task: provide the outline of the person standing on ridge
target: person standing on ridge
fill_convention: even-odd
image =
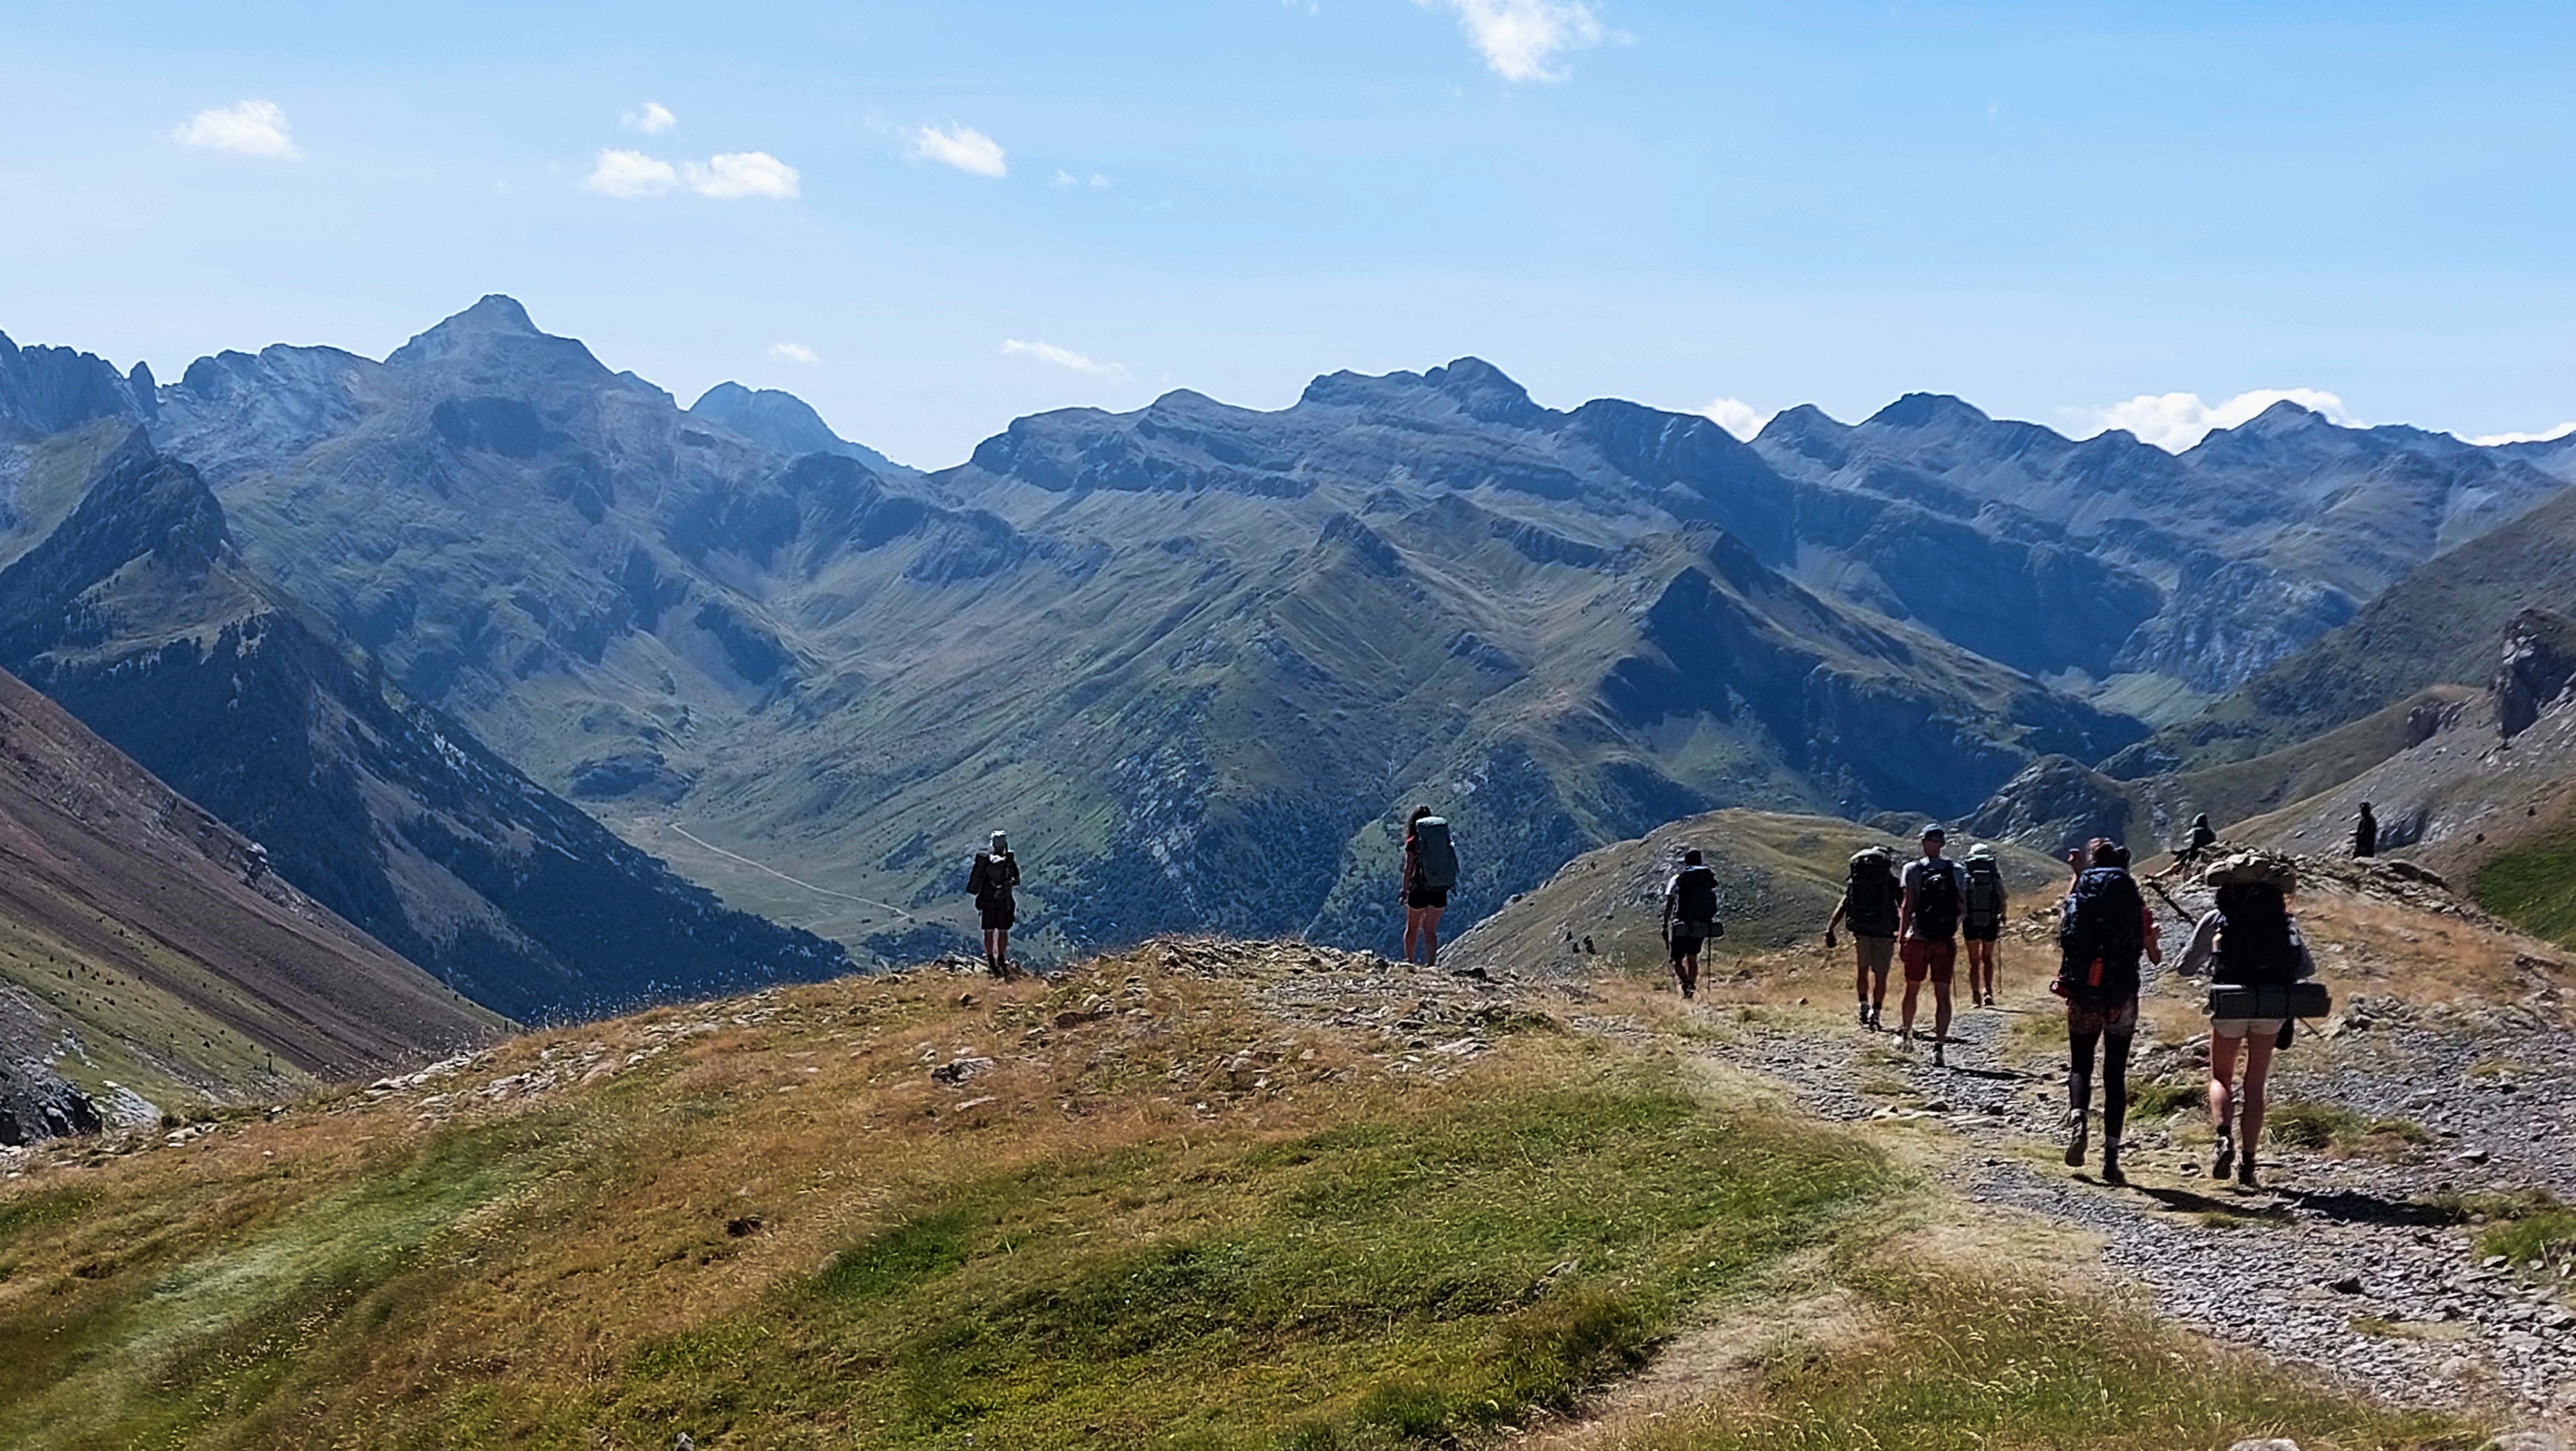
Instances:
[[[1012,974],[1007,954],[1009,932],[1015,923],[1015,890],[1021,879],[1016,859],[1009,847],[1004,831],[993,831],[986,851],[977,854],[971,866],[967,887],[978,908],[984,938],[986,969],[992,977],[1006,979]]]
[[[1927,824],[1920,835],[1922,856],[1907,865],[1900,879],[1899,954],[1905,976],[1900,1033],[1903,1050],[1911,1053],[1919,989],[1927,977],[1932,983],[1935,1001],[1933,1064],[1944,1067],[1947,1033],[1952,1014],[1952,989],[1964,890],[1958,865],[1942,856],[1947,834],[1936,824]]]
[[[2379,829],[2370,802],[2360,803],[2354,826],[2352,854],[2357,859],[2367,859],[2375,857],[2378,847]]]
[[[1686,1001],[1695,997],[1700,951],[1706,942],[1722,934],[1719,918],[1719,896],[1714,872],[1704,864],[1702,854],[1696,847],[1684,850],[1681,869],[1671,878],[1664,896],[1662,920],[1663,934],[1681,995]]]
[[[1439,946],[1439,923],[1459,874],[1459,864],[1448,822],[1425,806],[1417,806],[1408,819],[1404,841],[1399,896],[1406,912],[1403,943],[1404,961],[1414,961],[1418,946],[1424,965],[1436,965]]]
[[[1869,846],[1854,854],[1848,861],[1846,888],[1826,928],[1825,945],[1829,953],[1835,946],[1836,928],[1849,925],[1855,947],[1855,981],[1859,1026],[1873,1030],[1879,1029],[1898,932],[1901,890],[1893,855],[1883,846]]]
[[[2162,956],[2157,926],[2129,870],[2126,850],[2104,839],[2093,842],[2088,869],[2079,874],[2064,903],[2060,924],[2061,969],[2050,989],[2065,1000],[2070,1058],[2066,1164],[2079,1167],[2086,1158],[2091,1091],[2097,1043],[2102,1050],[2103,1118],[2102,1182],[2116,1186],[2127,1183],[2119,1159],[2125,1121],[2127,1064],[2138,1021],[2141,957],[2160,964]]]
[[[1971,847],[1964,862],[1963,907],[1961,933],[1968,962],[1972,1006],[1994,1007],[1996,999],[1996,970],[1999,936],[2008,908],[2008,897],[1992,846],[1980,842]]]

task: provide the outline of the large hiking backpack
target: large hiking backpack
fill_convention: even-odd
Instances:
[[[2222,888],[2221,917],[2212,981],[2241,986],[2280,986],[2296,980],[2301,968],[2301,942],[2280,890],[2268,883],[2250,880]]]
[[[1999,928],[2005,908],[2006,896],[1999,865],[1993,858],[1972,855],[1963,864],[1966,880],[1963,920],[1971,930],[1989,931]]]
[[[2060,984],[2071,1001],[2097,1006],[2116,1005],[2138,994],[2139,961],[2145,946],[2142,896],[2128,871],[2115,867],[2093,867],[2080,874],[2065,903],[2059,934],[2062,956]]]
[[[1684,866],[1676,879],[1676,920],[1683,923],[1698,924],[1714,924],[1719,916],[1719,895],[1714,871],[1705,864]]]
[[[1962,892],[1958,865],[1947,859],[1926,858],[1916,864],[1920,869],[1916,874],[1915,897],[1912,919],[1914,933],[1918,938],[1935,941],[1953,938],[1957,933],[1962,907]]]
[[[1415,821],[1413,828],[1420,885],[1435,890],[1445,890],[1456,886],[1459,874],[1459,864],[1447,820],[1436,815]]]
[[[1884,847],[1870,847],[1853,854],[1848,863],[1845,918],[1854,935],[1888,938],[1896,937],[1898,927],[1900,890],[1892,856]]]

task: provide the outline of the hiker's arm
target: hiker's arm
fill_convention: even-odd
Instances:
[[[985,858],[979,855],[972,863],[966,889],[970,895],[983,895],[987,886],[987,867]]]
[[[2197,924],[2176,969],[2179,975],[2190,977],[2201,976],[2207,971],[2218,931],[2219,914],[2213,911],[2205,915]]]
[[[1825,944],[1829,949],[1834,946],[1837,931],[1846,919],[1849,901],[1848,892],[1838,902],[1829,920],[1825,933]]]
[[[1902,889],[1899,906],[1898,936],[1901,940],[1909,935],[1913,923],[1917,889],[1911,884]]]
[[[2152,909],[2142,902],[2141,913],[2145,957],[2150,963],[2161,965],[2164,959],[2161,944],[2161,929]]]

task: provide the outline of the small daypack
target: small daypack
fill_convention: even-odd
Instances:
[[[1719,913],[1719,896],[1714,871],[1703,864],[1683,867],[1676,880],[1676,921],[1693,924],[1715,924]]]
[[[1920,863],[1913,914],[1913,929],[1918,938],[1936,941],[1956,936],[1961,913],[1962,899],[1959,868],[1950,860],[1926,858]]]
[[[2139,961],[2145,946],[2142,897],[2131,874],[2118,867],[2093,867],[2080,874],[2065,903],[2059,933],[2062,961],[2059,983],[2069,1000],[2093,1006],[2117,1005],[2136,995],[2139,989]]]
[[[2005,907],[2006,897],[1999,865],[1992,857],[1971,856],[1962,864],[1966,879],[1964,909],[1964,920],[1970,929],[1991,930],[2000,926]]]
[[[1851,931],[1856,935],[1886,938],[1895,938],[1898,928],[1900,889],[1891,854],[1884,847],[1870,847],[1853,854],[1848,863],[1845,916]]]
[[[1416,821],[1413,826],[1420,884],[1430,889],[1445,890],[1456,886],[1459,874],[1459,864],[1447,821],[1443,817],[1429,816]]]

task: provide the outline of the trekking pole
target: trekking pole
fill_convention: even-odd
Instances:
[[[2150,878],[2148,882],[2150,887],[2183,922],[2191,922],[2195,920],[2166,890],[2162,883]]]

